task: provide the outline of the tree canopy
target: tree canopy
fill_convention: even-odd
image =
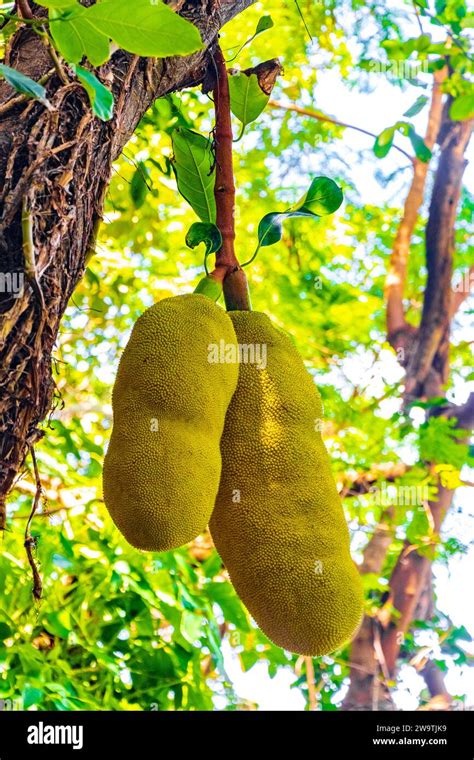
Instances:
[[[472,551],[472,510],[469,506],[470,468],[474,465],[468,435],[472,414],[466,390],[473,377],[469,331],[473,225],[472,173],[453,175],[455,161],[463,163],[474,116],[471,42],[473,17],[464,0],[383,3],[357,0],[253,4],[224,26],[218,39],[229,69],[244,70],[277,57],[283,68],[270,95],[231,70],[236,196],[236,253],[241,264],[252,258],[259,240],[259,224],[266,215],[294,207],[317,177],[326,176],[343,189],[344,202],[336,212],[323,216],[290,216],[282,220],[281,240],[262,246],[246,269],[254,310],[263,311],[293,337],[320,390],[326,411],[322,430],[350,528],[353,554],[363,575],[366,600],[364,631],[370,633],[368,650],[361,638],[326,658],[302,658],[275,647],[254,624],[233,589],[208,533],[181,550],[161,554],[141,553],[129,547],[113,525],[102,500],[102,459],[111,429],[111,391],[120,354],[139,315],[153,303],[169,295],[192,291],[204,272],[204,246],[188,247],[185,236],[198,217],[178,179],[179,135],[197,133],[212,146],[214,110],[211,94],[183,80],[178,89],[154,100],[113,163],[101,222],[88,250],[84,275],[72,291],[52,353],[54,389],[53,403],[34,448],[37,467],[28,455],[8,501],[0,564],[0,695],[26,709],[202,710],[255,708],[235,692],[224,658],[236,658],[245,672],[263,660],[271,678],[288,668],[309,709],[367,708],[367,689],[378,683],[377,705],[407,705],[400,678],[408,669],[425,676],[425,683],[411,684],[410,705],[462,704],[464,693],[448,693],[441,676],[461,673],[472,663],[467,622],[454,622],[437,599],[438,571]],[[96,118],[106,124],[113,105],[87,76],[93,69],[50,22],[54,41],[75,66]],[[448,286],[433,263],[442,231],[434,228],[448,191],[455,197],[454,241],[439,256],[453,255]],[[40,479],[40,506],[30,528],[44,593],[40,602],[33,599],[31,569],[24,549],[25,529]],[[429,318],[430,300],[440,291],[447,300],[432,307],[449,321],[440,328],[449,347],[449,360],[439,338],[427,366],[421,362],[428,349],[416,329],[422,324],[431,338],[439,324]],[[409,556],[419,584],[415,606],[410,611],[402,598],[411,580],[399,558]],[[142,56],[190,53],[196,48],[176,49],[178,34],[168,50],[128,45],[127,51]],[[404,103],[394,122],[383,121],[383,109],[390,100]],[[3,29],[3,53],[19,24],[11,19]],[[88,60],[95,68],[105,63],[108,53],[93,48]],[[385,639],[387,661],[394,656],[396,669],[380,658],[376,641]],[[128,44],[119,28],[112,39],[122,48]],[[330,104],[327,95],[336,78],[341,84]],[[448,172],[461,197],[443,182]],[[60,1],[41,4],[61,14]],[[2,3],[0,11],[12,12],[13,3]],[[449,218],[441,218],[449,236]]]

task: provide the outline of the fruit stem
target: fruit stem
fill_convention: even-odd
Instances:
[[[217,81],[214,90],[215,116],[215,144],[216,176],[214,193],[216,201],[216,223],[222,235],[222,246],[216,255],[216,269],[212,274],[216,280],[223,281],[224,296],[227,310],[250,310],[250,303],[247,279],[237,260],[234,249],[235,233],[234,209],[235,203],[235,190],[232,153],[233,137],[232,131],[228,77],[224,58],[219,45],[215,53],[215,62],[217,73]]]

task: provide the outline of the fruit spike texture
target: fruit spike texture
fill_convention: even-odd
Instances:
[[[220,442],[227,408],[237,384],[238,364],[208,362],[210,344],[237,344],[232,323],[227,313],[205,295],[189,294],[164,299],[151,307],[136,322],[120,362],[112,399],[113,413],[113,431],[104,464],[103,481],[105,503],[116,525],[130,544],[141,550],[165,551],[194,540],[207,526],[218,489],[221,469]]]
[[[222,473],[219,491],[210,524],[211,534],[237,592],[264,633],[276,644],[295,653],[318,656],[332,652],[349,639],[362,619],[362,591],[360,577],[350,555],[349,536],[341,504],[330,469],[329,459],[318,429],[322,408],[319,393],[292,341],[263,313],[234,311],[230,313],[239,343],[267,346],[266,369],[259,369],[256,364],[241,363],[238,386],[228,410],[221,443]]]

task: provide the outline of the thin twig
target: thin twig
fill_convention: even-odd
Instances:
[[[69,80],[65,72],[59,57],[49,35],[47,28],[44,26],[42,27],[43,33],[41,36],[45,45],[47,48],[54,65],[54,67],[61,81],[65,85],[69,85]]]
[[[31,511],[25,528],[24,541],[24,545],[33,576],[33,595],[36,600],[40,599],[42,595],[42,581],[33,553],[36,546],[36,540],[31,536],[30,529],[33,518],[38,508],[42,493],[42,488],[34,447],[30,449],[33,465],[36,483],[36,490]]]
[[[21,224],[23,240],[22,243],[22,248],[24,256],[24,271],[36,298],[37,298],[42,311],[46,309],[43,291],[39,282],[36,267],[36,259],[34,241],[34,223],[32,214],[28,206],[27,196],[23,196]]]
[[[354,125],[334,119],[318,112],[299,106],[293,103],[286,104],[280,101],[269,100],[268,104],[272,107],[281,109],[300,114],[319,121],[351,129],[376,139],[377,135],[369,131]],[[414,158],[401,148],[394,143],[393,147],[407,158],[412,165],[414,162]]]
[[[413,1],[413,5],[417,21],[420,31],[420,32],[423,36],[424,32],[420,16],[419,9],[416,3],[414,2]]]

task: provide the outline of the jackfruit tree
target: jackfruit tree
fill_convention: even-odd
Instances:
[[[462,681],[469,664],[467,610],[450,604],[446,568],[463,577],[469,553],[470,432],[474,424],[468,332],[473,220],[470,170],[465,173],[473,124],[469,11],[462,0],[392,9],[376,2],[281,3],[225,2],[148,3],[135,0],[133,25],[126,0],[18,2],[2,3],[0,86],[0,390],[1,420],[0,493],[0,704],[43,709],[237,709],[255,707],[266,695],[242,698],[234,672],[237,663],[249,679],[263,668],[278,686],[291,670],[300,709],[454,709],[464,702]],[[260,363],[225,359],[264,345]],[[380,96],[387,112],[376,111]]]

